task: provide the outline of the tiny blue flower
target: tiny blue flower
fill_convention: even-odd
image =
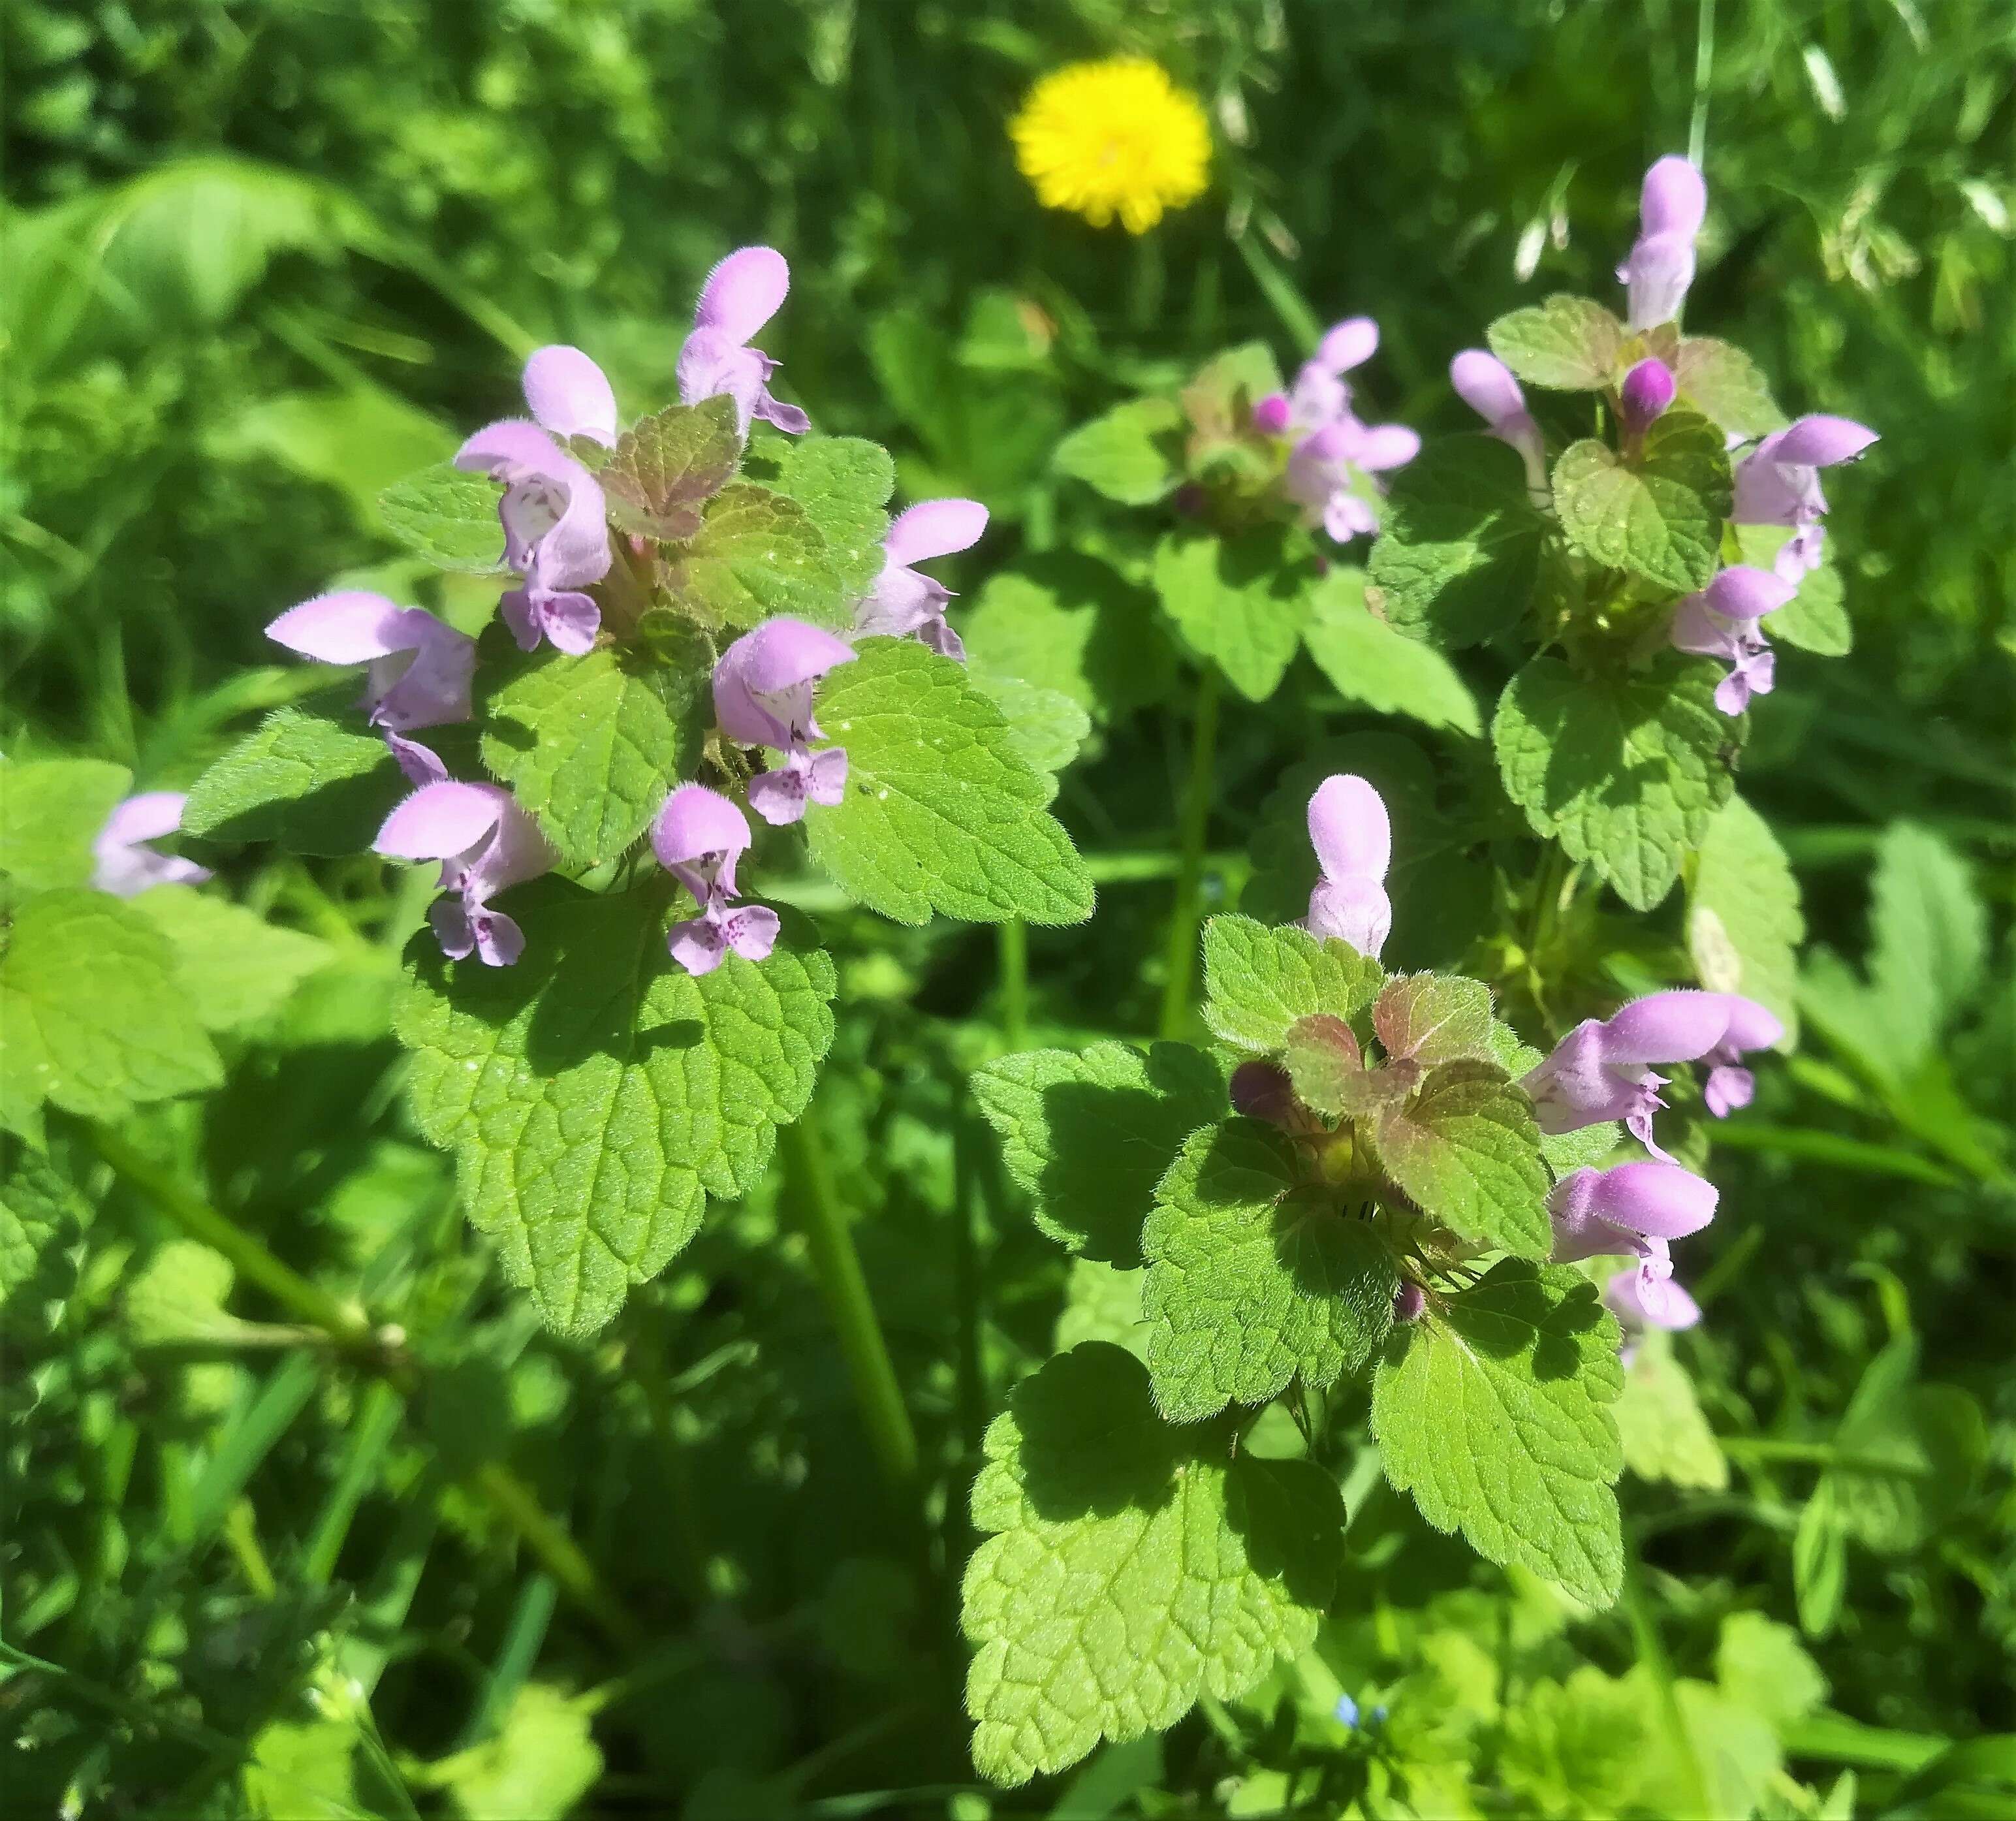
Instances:
[[[1382,1704],[1375,1706],[1371,1715],[1371,1723],[1375,1726],[1384,1726],[1388,1716],[1388,1708]]]
[[[1347,1729],[1355,1729],[1359,1720],[1358,1704],[1351,1695],[1346,1693],[1339,1695],[1334,1711],[1335,1718]]]

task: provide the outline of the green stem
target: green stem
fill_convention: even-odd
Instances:
[[[1206,666],[1199,679],[1192,738],[1190,768],[1181,812],[1179,872],[1170,935],[1160,1034],[1167,1039],[1183,1037],[1189,1025],[1206,837],[1212,802],[1220,675],[1215,666]]]
[[[884,1478],[906,1512],[911,1508],[920,1467],[918,1445],[844,1211],[841,1207],[813,1110],[810,1109],[783,1135],[797,1182],[801,1223],[869,1440]]]
[[[1028,930],[1025,921],[1017,916],[998,926],[998,947],[1004,1038],[1010,1052],[1017,1053],[1028,1048]]]
[[[1850,1452],[1825,1442],[1787,1438],[1719,1436],[1715,1438],[1726,1454],[1737,1460],[1779,1461],[1815,1465],[1836,1470],[1907,1479],[1929,1478],[1932,1470],[1922,1465]]]
[[[632,1616],[611,1595],[594,1567],[563,1524],[545,1511],[524,1481],[505,1463],[493,1458],[471,1472],[468,1481],[504,1517],[553,1578],[621,1647],[634,1651],[643,1646],[644,1636]]]
[[[92,1146],[119,1178],[151,1200],[157,1207],[183,1231],[229,1258],[240,1276],[254,1283],[301,1319],[322,1330],[340,1346],[351,1350],[369,1348],[375,1340],[372,1325],[361,1308],[340,1301],[279,1259],[261,1242],[103,1128],[89,1127]]]

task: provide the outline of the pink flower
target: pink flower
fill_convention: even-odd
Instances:
[[[149,792],[128,797],[115,807],[92,844],[95,865],[92,883],[95,888],[123,898],[135,896],[153,887],[167,884],[199,884],[214,876],[211,870],[183,858],[160,853],[144,844],[178,831],[187,797],[184,792]]]
[[[1728,1010],[1728,1023],[1723,1038],[1702,1059],[1712,1066],[1703,1089],[1704,1103],[1717,1119],[1748,1106],[1754,1096],[1755,1082],[1751,1071],[1741,1066],[1741,1058],[1745,1052],[1775,1046],[1785,1035],[1782,1021],[1764,1006],[1739,995],[1720,995]]]
[[[1651,1326],[1671,1330],[1685,1330],[1699,1323],[1701,1312],[1693,1297],[1674,1279],[1670,1256],[1664,1241],[1647,1241],[1651,1251],[1636,1265],[1611,1276],[1602,1297],[1625,1327],[1627,1337]]]
[[[1470,349],[1459,353],[1451,362],[1450,378],[1458,395],[1485,421],[1492,435],[1517,450],[1525,465],[1529,491],[1544,495],[1548,487],[1544,441],[1538,423],[1529,412],[1517,378],[1503,363],[1484,349]]]
[[[1312,891],[1304,927],[1320,937],[1341,939],[1370,959],[1377,959],[1390,931],[1392,911],[1383,882],[1391,862],[1391,835],[1388,814],[1377,790],[1362,777],[1343,773],[1325,779],[1312,796],[1308,811],[1308,828],[1322,875]]]
[[[563,451],[543,428],[521,419],[506,419],[487,426],[466,440],[454,459],[456,467],[467,472],[487,473],[505,486],[498,510],[506,535],[504,561],[520,574],[522,586],[503,596],[500,610],[522,650],[534,650],[544,637],[563,651],[578,656],[592,649],[599,623],[599,606],[584,590],[606,576],[612,563],[604,495],[589,470]]]
[[[916,563],[967,549],[977,542],[988,524],[988,508],[970,499],[950,498],[920,502],[895,519],[884,541],[885,559],[883,568],[856,608],[855,635],[913,636],[946,657],[963,660],[963,644],[945,622],[945,609],[953,596],[941,583],[918,570]]]
[[[1616,275],[1629,290],[1628,326],[1635,332],[1676,319],[1696,271],[1695,241],[1705,215],[1706,190],[1700,171],[1684,157],[1670,154],[1656,161],[1646,175],[1641,193],[1640,237]]]
[[[367,665],[365,706],[410,782],[419,784],[446,778],[445,770],[430,750],[404,736],[429,727],[466,721],[472,716],[471,686],[476,660],[475,642],[418,607],[401,608],[383,595],[362,590],[336,592],[312,598],[281,614],[265,628],[268,637],[304,657],[332,664]]]
[[[1633,1161],[1603,1170],[1586,1168],[1570,1171],[1546,1198],[1555,1232],[1554,1262],[1565,1262],[1627,1251],[1647,1256],[1650,1241],[1666,1242],[1690,1235],[1711,1222],[1719,1195],[1713,1185],[1681,1166],[1659,1161]]]
[[[1311,432],[1298,444],[1290,456],[1283,484],[1287,497],[1303,507],[1305,523],[1320,527],[1338,543],[1377,531],[1379,516],[1366,495],[1376,497],[1382,489],[1374,474],[1405,465],[1420,452],[1420,439],[1415,431],[1400,425],[1365,426],[1348,416]]]
[[[559,344],[540,347],[527,358],[521,380],[527,406],[538,424],[559,440],[579,435],[610,448],[617,441],[617,409],[612,387],[598,365],[583,351],[571,346]]]
[[[761,418],[788,434],[801,434],[809,429],[809,420],[802,409],[774,398],[766,383],[779,363],[747,344],[781,306],[789,290],[789,269],[783,255],[769,247],[751,246],[729,254],[711,270],[702,289],[695,311],[695,324],[678,357],[677,376],[682,403],[691,405],[711,397],[725,395],[734,401],[739,430],[746,438],[754,419]]]
[[[722,734],[740,744],[769,747],[785,754],[784,765],[759,774],[750,784],[750,806],[772,825],[782,826],[802,819],[808,802],[830,807],[841,801],[848,772],[844,749],[831,746],[814,754],[807,742],[823,736],[812,714],[812,685],[833,668],[855,658],[852,647],[829,632],[793,618],[770,620],[733,643],[716,664],[712,684],[717,721]]]
[[[454,960],[476,953],[488,966],[508,966],[518,959],[524,949],[524,934],[513,918],[490,907],[496,894],[551,869],[559,858],[536,825],[502,786],[444,781],[424,783],[394,809],[379,832],[373,848],[391,858],[441,862],[440,886],[449,896],[435,902],[430,917],[443,952]]]
[[[1770,693],[1774,683],[1775,657],[1759,622],[1795,597],[1795,587],[1774,574],[1751,566],[1737,565],[1722,570],[1705,589],[1683,598],[1675,607],[1669,631],[1670,642],[1681,652],[1727,659],[1732,668],[1715,691],[1715,703],[1724,713],[1734,716],[1743,712],[1754,696]]]
[[[1619,391],[1620,412],[1627,431],[1638,436],[1671,406],[1677,393],[1676,376],[1664,362],[1651,357],[1635,364],[1625,375]]]
[[[659,861],[694,898],[698,915],[671,926],[666,936],[671,958],[693,976],[714,971],[729,951],[757,962],[772,952],[780,923],[776,912],[759,904],[733,908],[737,898],[736,866],[752,839],[747,819],[730,800],[698,784],[688,784],[671,792],[652,826],[652,844]]]
[[[1651,1115],[1665,1103],[1656,1091],[1666,1082],[1650,1065],[1693,1061],[1708,1053],[1724,1037],[1730,1017],[1725,995],[1694,991],[1668,991],[1633,1000],[1604,1020],[1587,1020],[1569,1032],[1521,1083],[1533,1100],[1542,1132],[1557,1135],[1607,1121],[1619,1120],[1657,1157],[1664,1157],[1652,1137]]]
[[[1879,439],[1876,433],[1853,421],[1835,416],[1814,415],[1800,418],[1784,430],[1766,437],[1734,471],[1732,522],[1740,524],[1786,525],[1802,529],[1815,525],[1828,509],[1818,470],[1856,459]]]

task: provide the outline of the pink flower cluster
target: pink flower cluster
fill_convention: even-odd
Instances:
[[[268,635],[304,657],[365,668],[362,706],[415,790],[391,812],[373,844],[386,856],[439,863],[441,897],[430,916],[444,953],[506,966],[524,953],[524,932],[491,899],[558,865],[560,858],[534,819],[500,784],[459,782],[416,732],[471,718],[477,642],[426,611],[365,590],[320,595],[280,615]],[[517,578],[499,600],[500,617],[520,646],[585,656],[604,637],[595,588],[615,563],[607,498],[580,445],[615,448],[621,433],[614,387],[597,364],[581,349],[557,344],[535,351],[521,376],[528,417],[496,421],[466,439],[454,465],[499,483],[503,563]],[[779,617],[736,639],[720,657],[711,679],[717,727],[725,743],[778,755],[749,779],[747,803],[765,822],[782,826],[841,801],[848,768],[844,749],[824,741],[812,705],[819,679],[856,655],[851,642],[797,619]],[[682,404],[727,397],[745,441],[758,419],[793,436],[810,429],[805,412],[771,394],[777,362],[751,343],[787,298],[790,271],[783,254],[758,246],[731,253],[707,277],[676,365]],[[672,926],[667,941],[673,959],[695,975],[712,970],[729,952],[758,961],[775,945],[779,919],[765,906],[740,905],[736,865],[753,838],[744,811],[721,792],[687,783],[671,791],[650,831],[656,857],[693,897],[697,914]],[[889,527],[882,568],[856,604],[851,637],[909,636],[956,660],[963,650],[945,619],[950,592],[916,565],[970,547],[986,528],[987,509],[974,500],[944,499],[913,506]],[[107,829],[100,871],[107,880],[178,876],[185,863],[135,847],[135,828],[162,833],[174,821],[131,815]]]

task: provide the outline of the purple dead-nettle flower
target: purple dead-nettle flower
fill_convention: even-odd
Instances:
[[[746,437],[757,417],[792,435],[808,431],[810,420],[801,408],[775,399],[766,383],[779,364],[748,342],[780,308],[789,290],[789,269],[783,254],[769,247],[751,246],[729,254],[712,269],[701,290],[695,312],[695,324],[677,358],[677,376],[682,403],[690,406],[715,395],[733,399],[740,432]]]
[[[373,843],[376,851],[392,858],[441,862],[440,887],[447,895],[433,905],[430,920],[444,954],[459,961],[475,952],[488,966],[510,966],[524,952],[524,934],[512,917],[491,907],[490,900],[502,891],[550,870],[559,858],[530,816],[502,786],[443,781],[425,783],[393,809]]]
[[[504,562],[520,573],[523,585],[505,594],[499,606],[520,648],[531,651],[545,638],[567,653],[580,656],[592,649],[600,619],[599,606],[584,589],[606,577],[612,563],[604,495],[593,476],[538,425],[520,419],[506,419],[487,426],[468,439],[455,457],[455,466],[464,471],[487,473],[505,486],[498,509],[506,537]]]
[[[1649,1256],[1650,1241],[1669,1242],[1699,1231],[1712,1220],[1719,1195],[1713,1185],[1681,1166],[1662,1162],[1632,1161],[1602,1170],[1588,1167],[1571,1171],[1546,1197],[1556,1238],[1552,1258],[1557,1263],[1622,1252]]]
[[[1427,1308],[1426,1294],[1420,1285],[1409,1282],[1402,1284],[1393,1297],[1392,1315],[1395,1323],[1411,1323],[1421,1319]]]
[[[1789,526],[1801,531],[1816,525],[1828,509],[1818,470],[1857,459],[1878,439],[1877,433],[1851,420],[1831,416],[1813,415],[1800,418],[1784,429],[1765,437],[1734,470],[1732,522],[1739,524]]]
[[[1671,369],[1657,358],[1649,358],[1634,365],[1626,374],[1619,390],[1620,412],[1626,429],[1632,435],[1640,435],[1672,405],[1677,392],[1676,380]]]
[[[1754,1075],[1740,1061],[1744,1053],[1775,1046],[1785,1035],[1782,1021],[1765,1006],[1741,995],[1720,995],[1729,1017],[1722,1039],[1701,1059],[1710,1066],[1703,1090],[1704,1101],[1712,1114],[1719,1119],[1749,1105],[1755,1093]]]
[[[776,912],[761,905],[737,905],[736,867],[752,837],[742,812],[730,800],[702,786],[689,783],[671,792],[652,826],[652,846],[661,863],[693,895],[699,913],[693,918],[673,924],[667,933],[668,948],[673,960],[695,977],[714,971],[729,951],[756,962],[771,954],[780,923]]]
[[[1669,635],[1673,646],[1685,653],[1727,660],[1732,668],[1715,691],[1716,707],[1733,717],[1744,712],[1753,696],[1769,693],[1774,684],[1775,657],[1759,623],[1765,616],[1789,603],[1796,592],[1795,586],[1770,571],[1738,564],[1721,570],[1706,588],[1683,599],[1674,609]]]
[[[1374,320],[1361,315],[1335,323],[1323,336],[1314,354],[1301,368],[1287,394],[1271,394],[1254,406],[1255,426],[1269,434],[1305,434],[1332,424],[1355,422],[1351,412],[1352,388],[1343,376],[1369,360],[1378,348],[1379,333]]]
[[[1647,1240],[1647,1253],[1635,1265],[1611,1276],[1603,1293],[1603,1300],[1620,1320],[1626,1333],[1628,1355],[1630,1337],[1651,1326],[1675,1331],[1694,1326],[1701,1319],[1701,1310],[1693,1297],[1674,1279],[1669,1248],[1663,1240]]]
[[[1617,270],[1617,278],[1629,287],[1628,326],[1636,332],[1675,320],[1696,272],[1695,240],[1706,214],[1706,189],[1701,172],[1686,158],[1671,154],[1656,161],[1645,175],[1641,196],[1640,236],[1626,261]]]
[[[1548,487],[1544,441],[1539,426],[1529,411],[1517,378],[1504,364],[1485,350],[1472,349],[1460,352],[1451,362],[1450,378],[1457,394],[1485,422],[1492,434],[1517,450],[1524,462],[1529,491],[1544,495]]]
[[[1796,588],[1805,578],[1821,566],[1826,534],[1823,523],[1817,520],[1795,531],[1778,552],[1773,562],[1773,574]]]
[[[1652,1114],[1665,1103],[1657,1091],[1666,1081],[1651,1066],[1694,1061],[1707,1054],[1723,1038],[1730,1018],[1724,995],[1682,989],[1656,993],[1629,1002],[1605,1020],[1586,1020],[1568,1033],[1521,1083],[1533,1099],[1541,1131],[1556,1135],[1618,1119],[1656,1157],[1666,1159],[1652,1137]]]
[[[964,645],[945,621],[945,610],[953,595],[942,584],[913,567],[921,562],[967,550],[978,541],[988,524],[988,508],[974,500],[949,498],[919,503],[895,517],[884,541],[885,560],[882,570],[856,608],[855,635],[913,636],[946,657],[963,661]]]
[[[540,347],[527,358],[521,381],[527,406],[538,425],[561,441],[578,435],[613,448],[617,439],[617,408],[612,387],[598,365],[582,351],[563,344]]]
[[[211,870],[182,857],[161,853],[144,844],[178,831],[187,797],[184,792],[149,792],[128,797],[117,805],[94,840],[92,848],[95,865],[92,883],[95,888],[122,897],[132,897],[158,884],[200,884],[214,876]]]
[[[1325,779],[1312,795],[1308,808],[1308,827],[1322,874],[1312,891],[1304,926],[1319,937],[1342,939],[1367,958],[1377,959],[1391,930],[1392,909],[1384,883],[1391,860],[1391,822],[1377,791],[1363,777],[1341,773]]]
[[[418,607],[401,607],[382,594],[356,589],[321,595],[287,610],[266,627],[267,636],[290,650],[319,662],[367,665],[364,705],[409,781],[417,785],[445,779],[446,771],[430,749],[405,736],[430,727],[467,721],[472,714],[471,684],[477,657],[475,642]]]
[[[1305,524],[1320,527],[1338,543],[1377,531],[1380,519],[1370,498],[1384,491],[1375,475],[1406,465],[1420,452],[1420,439],[1414,430],[1401,425],[1365,426],[1348,416],[1324,426],[1303,437],[1290,456],[1282,485],[1288,498],[1303,507]]]
[[[813,754],[807,743],[825,736],[813,717],[812,685],[833,668],[855,658],[853,648],[830,633],[794,618],[770,620],[731,645],[715,667],[712,684],[717,721],[722,732],[738,744],[767,747],[785,755],[783,765],[757,775],[749,786],[750,806],[768,822],[780,826],[802,819],[808,802],[830,807],[841,801],[848,771],[845,750],[834,746]]]

